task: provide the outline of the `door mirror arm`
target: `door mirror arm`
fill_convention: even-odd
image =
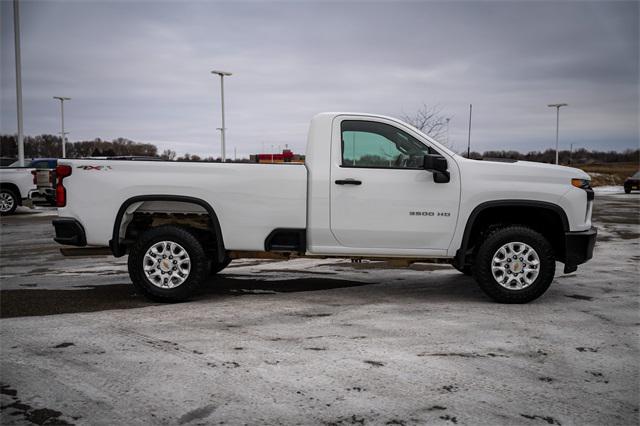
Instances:
[[[447,170],[448,166],[447,161],[443,156],[435,154],[429,154],[424,156],[423,165],[424,169],[433,173],[433,178],[435,183],[448,183],[450,180],[450,175]]]

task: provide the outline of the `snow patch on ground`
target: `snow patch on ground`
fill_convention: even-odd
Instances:
[[[617,193],[624,192],[624,190],[623,186],[597,186],[599,187],[594,187],[593,190],[597,193]]]

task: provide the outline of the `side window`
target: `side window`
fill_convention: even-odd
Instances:
[[[405,132],[390,125],[378,122],[366,121],[346,120],[341,123],[342,149],[342,167],[383,168],[398,168],[417,169],[422,168],[424,155],[432,153],[431,149]]]

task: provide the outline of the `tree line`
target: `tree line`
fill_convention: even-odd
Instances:
[[[111,141],[107,141],[97,138],[90,141],[66,142],[66,157],[71,158],[76,158],[96,156],[141,156],[158,157],[158,150],[155,145],[147,143],[140,143],[124,138],[117,138]],[[35,136],[24,136],[24,149],[26,158],[56,158],[61,156],[62,148],[60,136],[46,134]],[[0,156],[17,158],[18,154],[16,135],[0,135]]]
[[[197,161],[220,162],[220,157],[201,157],[197,155],[186,153],[179,157],[175,151],[167,149],[159,153],[158,149],[154,144],[137,142],[124,138],[117,138],[111,141],[107,141],[98,138],[88,141],[66,142],[66,153],[68,158],[96,157],[109,156],[136,156],[153,157],[175,161]],[[640,150],[610,151],[592,151],[582,148],[572,152],[565,150],[559,152],[559,159],[561,164],[577,164],[631,162],[640,163]],[[61,139],[58,135],[26,136],[24,142],[26,158],[56,158],[61,156]],[[476,152],[470,152],[470,158],[477,159],[508,159],[550,163],[555,162],[555,150],[550,149],[543,151],[533,151],[526,153],[511,150]],[[15,135],[6,135],[0,135],[0,156],[4,157],[17,158],[17,139]],[[248,162],[248,159],[240,159],[236,162]]]
[[[151,157],[174,161],[197,161],[220,162],[220,157],[201,157],[197,155],[188,153],[178,156],[174,150],[166,149],[160,152],[154,144],[137,142],[126,138],[118,138],[108,141],[98,138],[88,141],[66,142],[66,158],[107,157],[124,156]],[[36,136],[25,136],[24,141],[25,158],[60,158],[62,153],[61,136],[45,134]],[[0,157],[18,158],[17,139],[16,135],[0,135]],[[241,159],[236,162],[248,162],[248,159]]]
[[[629,149],[622,151],[593,151],[582,148],[574,151],[564,150],[559,151],[559,163],[564,164],[580,164],[603,163],[619,163],[624,162],[629,163],[634,162],[640,164],[640,149],[633,150]],[[543,151],[533,151],[526,153],[510,150],[492,150],[481,153],[473,151],[468,156],[473,159],[503,159],[518,160],[547,163],[555,163],[555,150],[551,149]],[[467,156],[465,151],[462,156]]]

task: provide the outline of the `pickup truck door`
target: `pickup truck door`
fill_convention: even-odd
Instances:
[[[330,207],[331,231],[340,245],[346,247],[368,249],[384,248],[389,249],[447,250],[453,237],[457,220],[460,195],[460,185],[457,164],[446,155],[451,178],[449,183],[435,183],[431,172],[422,167],[424,154],[439,154],[420,135],[409,128],[401,128],[399,123],[381,118],[338,116],[333,122],[331,157]]]

